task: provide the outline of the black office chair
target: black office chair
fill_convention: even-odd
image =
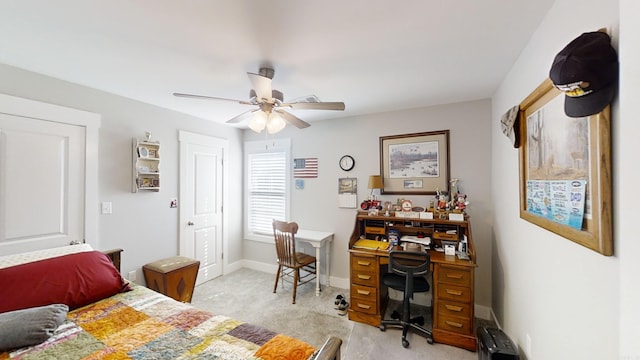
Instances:
[[[398,251],[393,250],[389,254],[389,272],[384,274],[382,279],[384,284],[389,287],[404,293],[403,306],[403,310],[400,319],[382,319],[380,327],[381,331],[385,331],[387,326],[396,326],[402,328],[402,346],[406,348],[410,345],[406,338],[408,330],[411,329],[426,337],[428,343],[433,344],[432,332],[424,327],[424,318],[421,316],[412,319],[410,313],[410,300],[415,292],[426,292],[430,289],[429,284],[424,276],[429,273],[430,261],[430,255],[426,252],[420,252]]]

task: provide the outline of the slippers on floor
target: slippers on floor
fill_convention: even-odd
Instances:
[[[338,294],[334,302],[334,309],[338,310],[341,302],[345,298],[343,294]]]
[[[349,303],[343,298],[342,300],[341,298],[337,311],[338,309],[338,314],[342,316],[347,314],[349,307]]]

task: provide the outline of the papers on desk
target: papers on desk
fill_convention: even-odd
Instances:
[[[367,239],[361,239],[357,241],[356,241],[352,248],[355,248],[373,250],[388,250],[390,243],[388,242],[379,241]]]
[[[400,241],[403,242],[410,242],[420,244],[428,247],[430,244],[431,239],[428,237],[419,238],[416,236],[405,235],[401,237]]]

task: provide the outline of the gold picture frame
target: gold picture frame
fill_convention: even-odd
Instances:
[[[449,157],[449,130],[436,131],[380,137],[380,167],[383,180],[383,187],[380,194],[433,195],[439,192],[448,192],[450,176]]]
[[[597,114],[580,118],[568,118],[564,112],[564,94],[554,87],[548,78],[521,102],[519,116],[521,145],[519,149],[520,187],[520,217],[530,222],[604,255],[609,256],[613,254],[611,188],[610,106]],[[574,186],[582,191],[572,191]]]

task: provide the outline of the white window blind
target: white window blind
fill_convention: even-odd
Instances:
[[[245,238],[258,241],[273,242],[273,234],[272,223],[273,219],[285,221],[289,214],[289,201],[291,169],[290,162],[290,139],[276,139],[265,141],[250,141],[245,143],[245,213],[244,223],[245,227]]]
[[[282,152],[275,153],[250,154],[249,157],[249,220],[249,228],[253,234],[269,235],[273,234],[272,225],[272,219],[285,220],[286,198],[286,154]]]

